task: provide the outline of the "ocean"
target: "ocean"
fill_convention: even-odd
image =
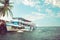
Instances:
[[[3,35],[0,34],[0,40],[60,40],[60,27],[56,27],[58,26],[54,27],[36,27],[35,30],[28,32],[16,33],[18,32],[9,32]]]

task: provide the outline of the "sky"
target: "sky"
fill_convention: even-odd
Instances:
[[[15,17],[19,17],[26,18],[24,19],[30,20],[38,26],[60,26],[60,0],[10,0],[10,2],[13,2],[12,6],[13,4],[13,8],[11,9],[13,13],[14,18]]]

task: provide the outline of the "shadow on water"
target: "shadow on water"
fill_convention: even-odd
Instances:
[[[4,35],[0,35],[0,40],[60,40],[60,27],[40,27],[42,28],[38,28],[30,32],[16,33],[18,32],[9,32]]]

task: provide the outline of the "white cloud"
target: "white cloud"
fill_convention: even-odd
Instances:
[[[56,17],[54,18],[59,17],[60,17],[60,12],[55,14],[52,10],[48,9],[46,9],[47,15],[47,17]],[[57,15],[56,16],[56,14],[57,14]]]
[[[20,5],[21,4],[32,7],[36,8],[40,13],[40,8],[41,8],[38,4],[41,2],[38,0],[9,0],[15,3],[14,4]]]
[[[40,8],[41,8],[38,4],[41,2],[38,0],[33,0],[35,1],[31,0],[22,0],[21,3],[27,6],[33,7],[36,8],[40,13]]]
[[[32,0],[10,0],[13,1],[17,4],[20,5],[18,4],[23,4],[27,6],[31,6],[32,7],[39,3],[39,0],[34,0],[36,1]]]
[[[14,0],[10,0],[10,2],[14,2]]]
[[[39,2],[38,0],[37,1],[29,0],[22,0],[21,3],[25,5],[33,7],[37,5]]]
[[[42,19],[45,17],[45,14],[41,14],[36,12],[32,12],[32,14],[25,15],[24,18],[28,20],[34,21]]]
[[[53,17],[55,15],[52,10],[48,9],[46,9],[46,11],[48,16],[52,16]]]
[[[41,7],[42,6],[37,5],[35,7],[40,13]]]
[[[30,0],[26,0],[22,1],[23,4],[28,6],[32,6],[31,7],[35,5],[35,2],[33,2]]]
[[[56,17],[59,17],[60,19],[60,12],[59,14],[58,12]]]
[[[45,3],[48,4],[53,4],[55,6],[60,7],[60,0],[45,0]]]
[[[60,17],[60,13],[59,13],[56,15],[54,14],[52,10],[48,9],[46,9],[46,12],[49,14],[42,14],[38,12],[33,12],[30,14],[28,14],[22,17],[28,20],[35,21],[40,20],[45,18],[49,18],[54,17],[52,18]]]
[[[45,0],[45,3],[49,4],[54,2],[52,1],[54,0]]]
[[[56,0],[55,6],[56,6],[60,7],[60,0]]]

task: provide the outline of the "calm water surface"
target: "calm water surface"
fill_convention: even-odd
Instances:
[[[60,27],[39,27],[41,28],[36,28],[34,31],[30,32],[17,33],[15,32],[10,32],[6,34],[2,35],[0,35],[0,40],[60,40]]]

